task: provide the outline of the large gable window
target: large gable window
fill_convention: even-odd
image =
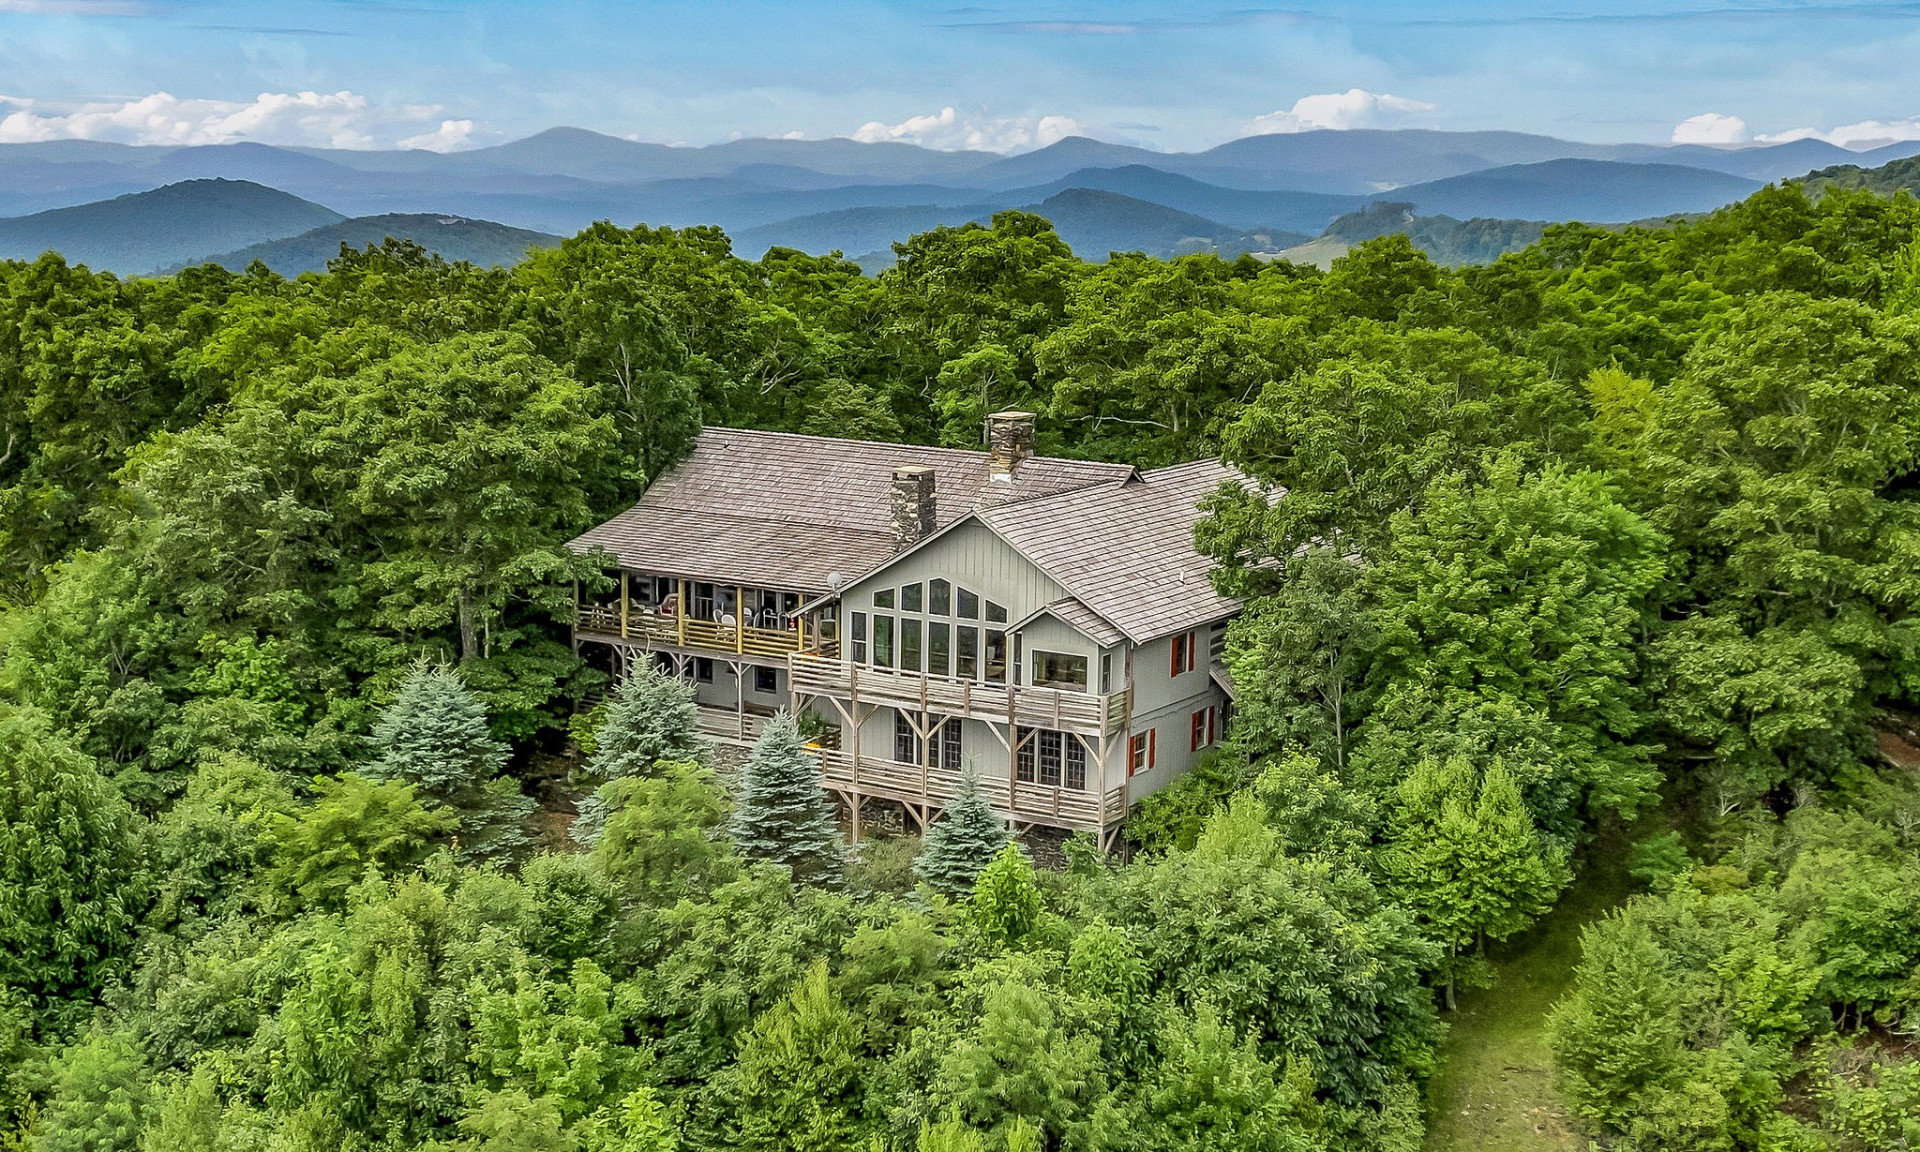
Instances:
[[[952,622],[981,620],[1002,625],[1010,618],[1007,607],[940,577],[925,581],[878,589],[871,593],[875,614],[852,613],[854,633],[849,654],[855,663],[996,684],[1016,683],[1022,671],[1017,648],[1009,655],[1009,633],[1003,628],[981,629],[977,624]],[[1068,678],[1061,683],[1086,688],[1086,661],[1081,658],[1076,677],[1071,657],[1060,656],[1059,674]],[[1036,684],[1046,680],[1036,671]]]

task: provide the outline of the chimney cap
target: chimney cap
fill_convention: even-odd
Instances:
[[[1003,421],[1031,421],[1035,419],[1035,413],[1025,411],[1009,409],[996,412],[990,414],[989,419]]]
[[[902,464],[896,466],[893,471],[893,475],[897,478],[909,478],[934,473],[935,469],[931,466],[922,464]]]

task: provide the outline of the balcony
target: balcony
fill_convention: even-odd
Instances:
[[[1129,702],[1127,692],[1101,695],[1050,687],[994,685],[942,676],[870,667],[811,652],[795,652],[788,661],[795,696],[826,696],[989,722],[1101,735],[1126,728]]]
[[[779,658],[801,651],[806,635],[799,629],[774,629],[716,623],[676,614],[665,615],[636,606],[627,611],[624,621],[618,605],[582,605],[578,609],[576,632],[592,638],[638,642],[650,648],[676,647],[705,654],[723,655],[728,654]]]
[[[1013,779],[987,777],[980,781],[980,795],[998,812],[1020,822],[1062,828],[1100,831],[1125,816],[1127,805],[1125,786],[1101,792],[1023,782]],[[829,789],[862,797],[944,807],[959,790],[961,774],[948,770],[854,755],[846,750],[820,749],[822,785]]]

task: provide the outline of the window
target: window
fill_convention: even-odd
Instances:
[[[949,718],[934,735],[935,745],[933,760],[944,770],[958,773],[962,768],[963,749],[962,740],[962,721],[957,718]]]
[[[918,764],[920,759],[920,739],[904,711],[895,710],[894,759],[902,763]]]
[[[851,657],[856,662],[865,662],[867,658],[867,625],[868,617],[866,613],[856,611],[851,614]]]
[[[878,667],[889,668],[894,664],[894,618],[890,616],[876,615],[873,619],[873,664]]]
[[[927,610],[930,615],[946,616],[951,614],[951,583],[943,579],[934,579],[928,582],[928,606]]]
[[[955,674],[959,679],[970,680],[977,678],[979,671],[979,630],[975,627],[962,625],[955,628]]]
[[[931,622],[927,625],[927,673],[944,677],[952,675],[951,660],[951,625],[943,621]]]
[[[984,661],[985,667],[984,679],[989,683],[1006,684],[1008,668],[1007,634],[1004,630],[993,629],[986,632]]]
[[[874,608],[893,608],[895,594],[893,588],[875,590],[873,597]]]
[[[913,717],[905,710],[895,710],[894,759],[902,763],[917,765],[921,763],[923,745],[928,765],[959,773],[962,767],[963,749],[960,719],[919,713]],[[921,730],[929,733],[923,742]],[[916,718],[919,724],[918,731],[915,726]]]
[[[957,615],[966,619],[979,619],[979,602],[976,594],[963,588],[958,590],[957,597]]]
[[[1145,732],[1131,736],[1129,742],[1129,776],[1150,770],[1155,766],[1157,748],[1156,729],[1150,729]]]
[[[1088,659],[1085,655],[1068,654],[1037,650],[1033,654],[1033,683],[1038,686],[1085,689],[1087,685]]]
[[[1019,747],[1016,757],[1016,777],[1020,782],[1079,790],[1086,788],[1086,746],[1074,735],[1055,730],[1018,728]]]
[[[1007,609],[1001,605],[988,601],[986,605],[986,620],[991,623],[1006,623],[1008,619]]]
[[[770,667],[756,667],[754,669],[754,690],[759,693],[766,694],[771,694],[778,691],[778,669]]]
[[[693,618],[704,621],[711,621],[717,619],[715,593],[715,585],[703,582],[694,584],[694,602],[692,608]]]
[[[900,590],[900,607],[903,612],[923,612],[923,585],[918,583],[903,586]]]
[[[704,683],[712,683],[714,678],[714,663],[711,658],[697,657],[694,662],[695,679]]]
[[[1224,653],[1226,624],[1222,622],[1215,624],[1210,628],[1208,642],[1208,653],[1209,661],[1218,661],[1222,659]]]
[[[902,617],[898,623],[900,634],[900,655],[899,668],[904,671],[918,672],[922,670],[922,622],[918,619]]]
[[[1211,746],[1217,741],[1217,711],[1214,706],[1193,712],[1190,719],[1191,735],[1190,751],[1197,752],[1203,748]]]
[[[1100,692],[1104,695],[1112,692],[1112,653],[1103,653],[1101,657]]]
[[[1175,676],[1195,670],[1196,632],[1190,631],[1173,637],[1172,646],[1171,674]]]

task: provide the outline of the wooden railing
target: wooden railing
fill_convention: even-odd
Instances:
[[[751,626],[726,625],[679,615],[660,615],[648,610],[632,609],[623,622],[618,606],[583,605],[578,608],[577,627],[579,632],[642,642],[651,645],[668,645],[723,654],[728,653],[778,657],[800,651],[803,636],[798,630],[770,629]]]
[[[980,794],[999,813],[1020,821],[1062,828],[1100,830],[1126,815],[1125,788],[1114,788],[1103,794],[1095,788],[1075,789],[990,777],[979,780]],[[959,772],[861,756],[856,764],[851,752],[835,749],[820,750],[823,786],[863,796],[944,807],[960,789]]]
[[[937,714],[1098,735],[1124,728],[1127,722],[1128,695],[1124,692],[1104,696],[1046,687],[993,685],[948,677],[875,668],[809,652],[797,652],[788,658],[791,680],[796,696],[831,696]]]
[[[770,717],[759,712],[715,706],[701,705],[697,709],[697,730],[702,735],[729,743],[748,744],[759,737]]]

